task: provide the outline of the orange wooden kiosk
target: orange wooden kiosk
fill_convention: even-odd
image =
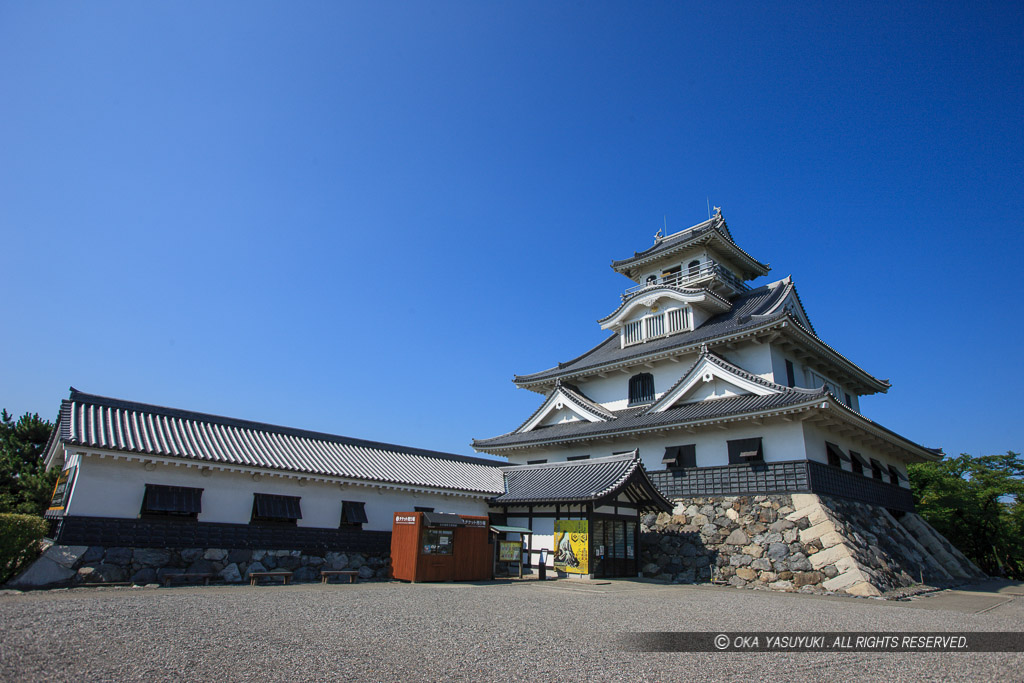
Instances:
[[[392,576],[396,579],[413,582],[490,580],[493,576],[494,548],[490,533],[488,517],[429,512],[399,512],[394,514],[391,547]]]

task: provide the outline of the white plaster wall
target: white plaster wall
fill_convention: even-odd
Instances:
[[[425,492],[398,491],[350,485],[341,488],[337,483],[309,481],[302,487],[297,479],[263,476],[256,482],[249,473],[214,471],[203,477],[199,468],[159,464],[150,472],[139,462],[88,455],[81,460],[67,514],[123,518],[135,518],[139,516],[146,483],[203,488],[202,507],[198,521],[246,524],[250,522],[254,493],[298,496],[303,517],[297,524],[303,527],[339,528],[342,501],[364,502],[368,520],[363,529],[391,531],[394,511],[412,511],[415,506],[435,507],[435,511],[477,515],[487,514],[488,507],[484,499],[449,496]]]
[[[662,470],[666,467],[661,463],[666,447],[690,444],[696,444],[697,465],[701,467],[728,465],[728,440],[761,437],[765,462],[775,462],[804,459],[806,455],[802,423],[778,421],[757,426],[750,423],[738,423],[725,431],[714,428],[698,430],[694,435],[680,429],[671,434],[642,437],[638,440],[620,439],[567,447],[553,447],[509,454],[509,464],[525,464],[526,460],[546,459],[550,462],[564,461],[571,456],[587,454],[594,458],[609,456],[616,452],[631,451],[638,447],[645,468],[649,470]]]
[[[568,408],[564,408],[553,411],[540,422],[538,426],[545,426],[570,422],[580,421],[581,419],[578,414]]]
[[[687,264],[694,260],[699,260],[703,263],[709,259],[708,251],[702,247],[698,247],[693,249],[684,251],[669,258],[659,260],[647,265],[643,274],[636,282],[643,284],[649,276],[661,277],[662,273],[666,270],[678,266],[682,267],[684,273],[687,269]],[[721,263],[721,259],[716,256],[715,258]]]
[[[853,441],[834,432],[829,428],[811,424],[803,424],[805,439],[807,459],[826,464],[828,463],[827,453],[825,442],[829,441],[839,446],[849,455],[850,450],[856,451],[869,463],[872,458],[878,460],[884,468],[883,474],[885,483],[889,483],[890,479],[887,467],[892,465],[906,476],[907,472],[906,462],[889,454],[883,454],[872,446],[863,443],[859,441]],[[841,468],[852,473],[852,463],[843,461]],[[909,482],[900,480],[899,485],[905,488],[909,488]],[[864,476],[871,478],[871,469],[866,467]]]
[[[757,375],[764,379],[773,380],[774,374],[771,353],[769,345],[763,343],[759,344],[749,342],[738,346],[734,349],[726,349],[722,347],[713,348],[713,352],[733,364],[752,374]]]
[[[679,362],[661,361],[654,363],[652,369],[640,364],[632,368],[625,373],[615,370],[604,378],[594,376],[585,381],[573,380],[582,392],[589,398],[610,410],[619,410],[628,407],[628,391],[630,378],[636,374],[647,372],[653,374],[656,398],[660,398],[690,367],[696,361],[697,353],[679,356]]]
[[[809,388],[817,388],[808,381],[808,368],[792,356],[785,353],[776,345],[770,345],[771,349],[771,369],[775,382],[785,386],[788,382],[785,361],[789,360],[793,363],[795,386]],[[850,407],[856,411],[860,412],[859,396],[848,388],[827,375],[823,375],[840,389],[839,400],[844,400],[844,393],[850,393],[851,403]]]

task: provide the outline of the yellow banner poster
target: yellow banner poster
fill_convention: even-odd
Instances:
[[[504,562],[520,562],[522,554],[522,542],[518,541],[501,541],[499,547],[499,561]]]
[[[589,574],[588,563],[589,552],[588,535],[588,520],[556,520],[554,524],[554,544],[555,548],[554,563],[554,568],[562,572],[578,574]]]

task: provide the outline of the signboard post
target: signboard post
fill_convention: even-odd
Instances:
[[[516,563],[518,566],[518,575],[521,580],[522,576],[522,541],[500,541],[499,546],[499,561],[502,562]]]

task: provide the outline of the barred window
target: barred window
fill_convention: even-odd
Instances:
[[[652,373],[641,373],[630,378],[628,394],[630,405],[652,402],[655,397],[654,381]]]

